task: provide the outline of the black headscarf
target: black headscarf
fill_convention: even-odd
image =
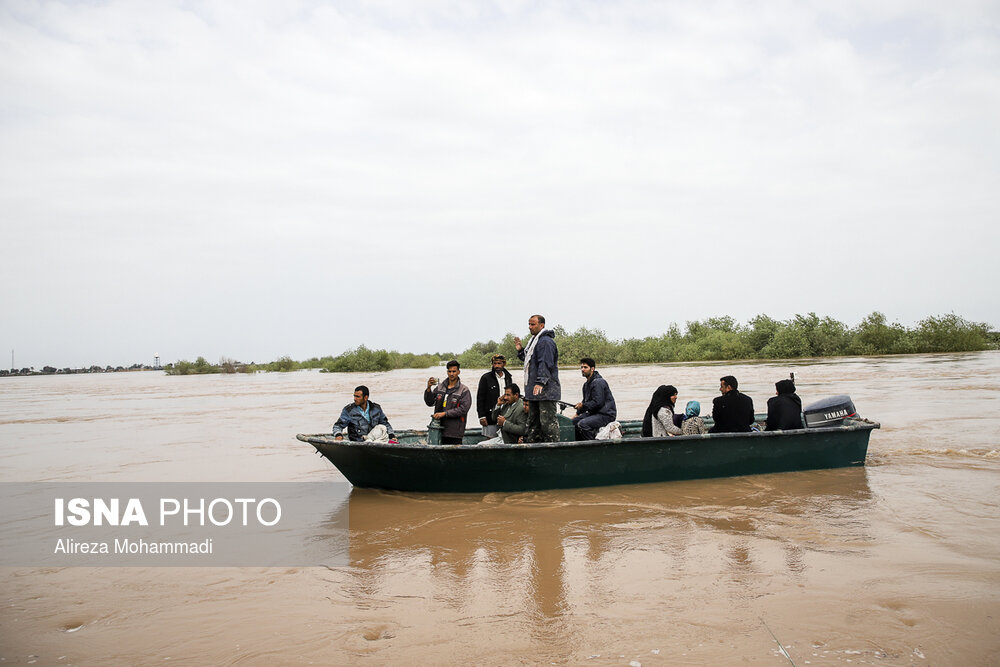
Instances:
[[[789,379],[785,379],[779,381],[775,384],[776,390],[779,395],[786,394],[790,394],[795,393],[796,389],[793,381]]]
[[[801,410],[802,400],[796,393],[796,388],[793,381],[790,379],[785,379],[775,383],[776,390],[778,395],[783,397],[787,400],[792,401]]]
[[[674,406],[670,398],[678,393],[677,389],[672,385],[660,385],[654,392],[643,418],[641,435],[644,437],[652,437],[652,419],[653,415],[657,414],[662,407],[667,407],[673,412]]]

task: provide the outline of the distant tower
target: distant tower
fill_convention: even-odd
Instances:
[[[154,353],[154,369],[159,369],[161,368],[160,361],[160,357],[158,353]]]

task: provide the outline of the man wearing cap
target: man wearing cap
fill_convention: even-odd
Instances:
[[[504,354],[495,354],[491,360],[492,369],[481,376],[477,392],[477,412],[484,436],[490,438],[497,436],[497,424],[493,411],[498,405],[505,389],[511,385],[512,377],[505,367],[506,362]]]
[[[765,431],[799,429],[803,428],[802,417],[802,405],[801,398],[797,396],[794,382],[790,379],[785,379],[776,383],[776,395],[768,400],[767,405],[768,410]]]
[[[720,379],[720,390],[722,395],[714,399],[712,415],[715,425],[709,430],[712,433],[749,432],[754,422],[754,410],[752,398],[738,391],[738,380],[733,376],[725,376]]]

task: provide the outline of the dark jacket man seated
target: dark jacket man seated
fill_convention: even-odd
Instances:
[[[339,440],[345,435],[352,441],[362,441],[376,425],[384,425],[387,430],[390,440],[394,439],[394,432],[382,409],[379,404],[369,401],[369,390],[365,385],[357,386],[354,392],[354,402],[344,407],[338,420],[333,426],[333,432]]]
[[[493,421],[497,424],[504,443],[510,444],[517,443],[527,430],[527,414],[524,408],[524,404],[520,394],[520,389],[517,384],[512,384],[505,389],[498,404],[492,410]]]
[[[615,420],[617,413],[615,400],[607,382],[596,370],[596,362],[591,358],[581,358],[580,363],[581,373],[586,380],[583,387],[583,400],[575,405],[577,416],[572,420],[576,428],[576,440],[593,440],[600,428]]]
[[[754,421],[754,409],[752,399],[748,396],[738,391],[738,380],[733,376],[720,377],[720,389],[722,395],[714,399],[712,415],[715,423],[709,433],[749,432]]]
[[[776,383],[776,395],[767,401],[767,416],[765,430],[771,431],[780,430],[799,429],[803,428],[802,417],[802,402],[795,392],[796,388],[792,380],[786,379]]]

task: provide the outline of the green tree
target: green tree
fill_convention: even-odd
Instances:
[[[985,350],[991,347],[989,337],[989,324],[972,322],[953,314],[939,316],[931,316],[920,321],[914,335],[914,344],[917,351],[924,352],[945,352]]]
[[[778,329],[774,336],[761,352],[763,357],[776,359],[806,357],[812,355],[812,348],[805,327],[798,324],[789,324]]]
[[[325,369],[332,372],[374,372],[391,370],[392,366],[389,353],[385,350],[372,350],[362,345],[333,359]]]
[[[298,363],[289,356],[286,355],[281,357],[271,364],[271,370],[282,372],[289,372],[298,368]]]
[[[172,367],[166,369],[166,373],[169,375],[186,375],[194,373],[194,365],[192,362],[185,360],[180,360],[170,366]]]
[[[848,328],[842,323],[827,316],[822,319],[813,327],[810,337],[810,341],[812,348],[813,356],[836,356],[846,354],[850,343],[850,336]]]
[[[697,360],[729,360],[750,358],[753,352],[749,345],[745,342],[738,331],[734,330],[717,329],[698,339],[695,344],[697,351]]]
[[[598,365],[605,365],[615,363],[617,358],[618,348],[617,344],[609,340],[603,330],[581,327],[571,334],[567,334],[561,327],[556,327],[555,331],[561,363],[569,365],[576,364],[581,358],[590,357],[594,359]]]
[[[756,353],[761,353],[764,349],[772,340],[778,330],[785,325],[764,314],[759,314],[749,321],[748,325],[743,332],[743,337],[748,346]]]
[[[906,353],[913,351],[913,346],[907,331],[900,323],[887,324],[886,317],[883,313],[875,311],[864,318],[860,324],[852,331],[852,340],[848,348],[851,353],[865,355]]]

